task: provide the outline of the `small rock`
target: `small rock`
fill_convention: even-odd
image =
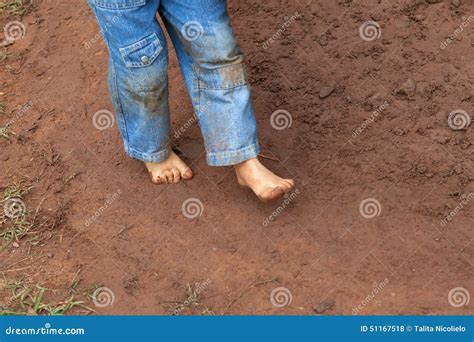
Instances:
[[[319,37],[319,43],[321,46],[325,46],[329,44],[328,43],[327,36],[325,35],[323,35]]]
[[[414,20],[418,22],[423,22],[421,21],[425,20],[425,16],[422,14],[417,14],[414,16]]]
[[[455,7],[459,7],[460,5],[460,0],[453,0],[452,3]]]
[[[402,136],[407,134],[408,133],[408,129],[404,128],[396,128],[392,130],[393,134],[397,135],[398,136]]]
[[[408,97],[412,97],[415,93],[416,86],[413,80],[412,79],[408,79],[405,83],[402,84],[400,88],[397,92],[398,94],[405,95]]]
[[[319,97],[322,99],[327,97],[335,90],[335,86],[334,84],[330,84],[330,85],[322,87],[321,91],[320,89]]]
[[[462,173],[463,173],[463,168],[462,166],[458,164],[458,166],[457,164],[454,168],[454,172],[458,175]]]
[[[9,160],[9,156],[7,155],[3,155],[5,156],[0,156],[0,160],[3,161],[8,161]]]
[[[21,246],[16,242],[13,242],[12,245],[13,247],[18,248]]]
[[[326,299],[321,302],[313,307],[313,309],[316,313],[321,314],[333,308],[335,304],[335,300],[333,299]]]

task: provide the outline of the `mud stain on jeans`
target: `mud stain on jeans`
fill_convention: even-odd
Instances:
[[[168,99],[168,89],[166,85],[154,91],[138,91],[132,88],[127,85],[126,90],[129,95],[131,100],[138,106],[142,107],[146,115],[154,116],[155,115],[168,115],[168,112],[163,110],[166,106]]]

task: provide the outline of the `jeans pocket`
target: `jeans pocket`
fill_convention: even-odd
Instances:
[[[145,5],[147,0],[88,0],[91,1],[96,6],[101,8],[117,10],[122,9],[129,9],[142,6]]]
[[[159,55],[163,48],[159,39],[156,33],[152,33],[152,34],[137,42],[127,46],[119,48],[120,53],[125,63],[126,67],[131,68],[135,68],[146,67],[152,64]]]

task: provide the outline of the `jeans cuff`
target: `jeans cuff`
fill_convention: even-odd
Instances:
[[[207,161],[208,165],[213,166],[224,166],[235,165],[245,161],[249,159],[257,157],[260,151],[259,144],[256,142],[243,148],[237,150],[218,152],[213,152],[207,153]]]
[[[170,147],[166,147],[166,148],[158,152],[152,153],[144,153],[136,150],[132,148],[128,147],[126,150],[127,154],[131,157],[139,160],[145,162],[161,162],[165,160],[169,157],[170,151]]]

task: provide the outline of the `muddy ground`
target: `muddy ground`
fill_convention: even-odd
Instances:
[[[24,37],[9,43],[4,34],[1,51],[0,182],[5,210],[1,218],[0,285],[0,309],[1,313],[161,314],[474,314],[469,294],[474,294],[474,195],[474,127],[467,122],[474,113],[474,2],[467,0],[447,0],[229,1],[230,12],[240,44],[246,53],[265,165],[297,181],[297,190],[281,202],[260,204],[249,191],[240,189],[230,168],[213,168],[206,166],[202,141],[172,50],[170,54],[171,105],[175,147],[194,169],[195,179],[178,185],[153,186],[142,164],[124,155],[117,126],[97,130],[93,117],[99,111],[113,111],[106,86],[107,51],[86,1],[36,1],[2,0],[2,27],[15,20],[24,24]],[[196,206],[197,214],[182,209],[189,198]]]

